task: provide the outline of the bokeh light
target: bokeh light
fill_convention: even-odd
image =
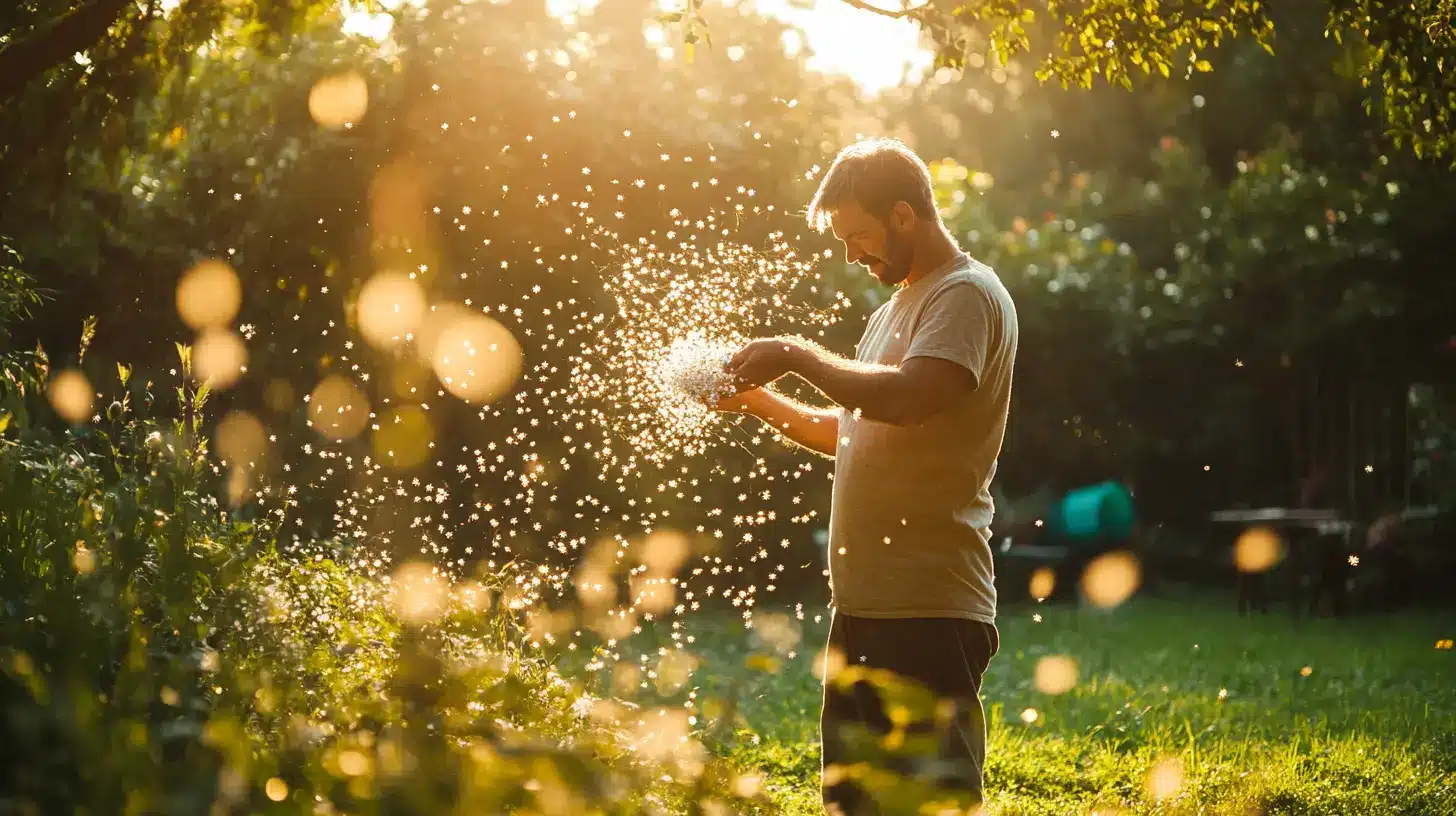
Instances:
[[[1054,695],[1066,693],[1076,686],[1078,675],[1077,663],[1073,658],[1062,655],[1052,655],[1039,658],[1034,670],[1034,683],[1037,690],[1043,693]]]
[[[814,673],[818,680],[831,680],[847,666],[847,660],[843,651],[837,647],[827,646],[817,654],[813,664]]]
[[[324,77],[314,84],[309,94],[308,105],[311,116],[321,126],[331,129],[339,129],[362,120],[367,110],[369,98],[367,81],[357,72],[350,70]]]
[[[1040,600],[1051,597],[1054,591],[1056,582],[1055,572],[1051,567],[1043,566],[1035,569],[1030,577],[1029,590],[1031,597]]]
[[[352,438],[363,430],[369,418],[369,406],[367,398],[351,381],[339,375],[331,375],[320,382],[309,398],[309,414],[311,426],[327,437],[338,440]]]
[[[800,643],[803,633],[794,618],[785,612],[762,612],[756,616],[752,633],[752,641],[760,648],[784,657],[792,655]]]
[[[92,573],[96,567],[97,561],[95,552],[78,542],[72,557],[72,561],[73,567],[78,574],[85,575]]]
[[[1105,608],[1115,607],[1129,598],[1139,586],[1141,574],[1139,562],[1131,553],[1124,551],[1115,551],[1098,556],[1087,567],[1082,576],[1082,586],[1085,597],[1093,605]]]
[[[197,339],[192,348],[192,365],[195,378],[215,389],[226,389],[235,383],[244,373],[248,357],[247,347],[242,338],[234,331],[220,328],[206,329]]]
[[[371,344],[382,348],[398,343],[418,327],[426,312],[426,300],[423,288],[405,273],[385,271],[374,275],[361,288],[355,307],[356,317],[360,331]]]
[[[370,763],[366,755],[358,750],[348,749],[339,753],[337,762],[340,772],[346,776],[352,777],[364,775],[369,771]]]
[[[1175,757],[1165,757],[1155,762],[1149,770],[1146,781],[1146,789],[1150,798],[1156,801],[1162,801],[1175,797],[1184,785],[1184,769],[1181,760]]]
[[[483,612],[491,607],[491,591],[479,582],[467,580],[455,585],[455,595],[464,607],[476,612]]]
[[[218,424],[214,434],[216,450],[224,462],[234,465],[252,464],[263,458],[268,446],[268,431],[259,419],[247,411],[235,410],[226,415]]]
[[[656,680],[659,693],[666,695],[673,694],[688,684],[699,664],[698,657],[684,650],[668,650],[658,663]]]
[[[661,576],[671,575],[677,571],[689,555],[690,545],[686,536],[675,531],[665,530],[652,533],[641,545],[641,562],[648,570],[650,574]]]
[[[183,321],[194,330],[222,327],[230,323],[237,314],[241,304],[241,284],[237,275],[230,265],[218,260],[206,260],[185,272],[179,282],[176,293],[177,310]]]
[[[1283,556],[1283,544],[1278,534],[1271,528],[1259,526],[1247,529],[1237,539],[1234,546],[1234,562],[1239,571],[1249,573],[1258,573],[1267,571],[1276,565]]]
[[[283,780],[277,777],[271,777],[265,784],[265,793],[268,799],[275,802],[282,802],[287,798],[289,790],[287,783]]]
[[[488,404],[509,391],[521,373],[523,351],[509,330],[498,322],[484,315],[451,309],[441,315],[446,321],[432,347],[431,362],[439,380],[450,393],[465,401],[478,404]]]
[[[416,625],[427,623],[439,617],[445,611],[446,589],[443,578],[427,563],[413,561],[402,565],[395,571],[391,579],[391,598],[394,609],[402,621]]]
[[[577,591],[579,603],[588,611],[602,611],[617,603],[618,587],[613,574],[613,556],[609,546],[598,545],[583,558],[576,570],[574,583]]]
[[[94,401],[94,395],[89,381],[83,373],[76,369],[66,369],[55,375],[48,384],[47,392],[50,403],[58,415],[71,424],[83,424],[91,418]]]
[[[631,578],[632,599],[636,607],[649,614],[661,614],[672,608],[676,599],[676,590],[674,585],[664,578],[639,573]]]
[[[688,713],[681,708],[655,708],[640,712],[632,730],[631,746],[640,758],[649,763],[662,764],[672,760],[678,752],[687,750],[690,739],[690,725],[688,721]]]
[[[757,795],[763,786],[763,779],[761,775],[755,772],[747,772],[736,775],[733,780],[732,789],[736,796],[750,798]]]

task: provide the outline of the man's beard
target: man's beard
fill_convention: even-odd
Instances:
[[[914,251],[907,241],[893,231],[887,223],[886,230],[885,258],[870,258],[868,265],[872,273],[883,285],[896,285],[905,281],[909,274]],[[874,271],[877,265],[880,271]]]

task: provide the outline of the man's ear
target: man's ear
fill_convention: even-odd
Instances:
[[[908,232],[914,227],[917,220],[917,216],[912,207],[906,202],[898,201],[892,207],[890,215],[890,223],[897,232],[904,233]]]

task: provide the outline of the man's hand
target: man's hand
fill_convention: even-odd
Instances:
[[[723,398],[710,407],[723,412],[752,415],[763,421],[774,433],[776,437],[784,437],[794,444],[829,458],[834,458],[838,442],[838,412],[832,409],[811,407],[794,401],[765,388],[754,388]]]
[[[767,393],[761,388],[753,388],[720,399],[712,407],[718,411],[728,413],[760,415]]]
[[[812,354],[812,350],[802,339],[791,337],[776,337],[752,341],[737,353],[728,364],[727,372],[733,376],[736,387],[745,390],[755,389],[769,384],[793,370],[797,362]]]

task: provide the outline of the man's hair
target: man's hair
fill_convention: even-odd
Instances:
[[[831,164],[807,209],[806,219],[811,227],[822,232],[829,224],[832,213],[848,201],[853,201],[871,215],[880,218],[886,218],[897,202],[906,202],[918,217],[929,219],[937,217],[929,171],[925,163],[899,139],[876,138],[857,142],[842,149]]]

